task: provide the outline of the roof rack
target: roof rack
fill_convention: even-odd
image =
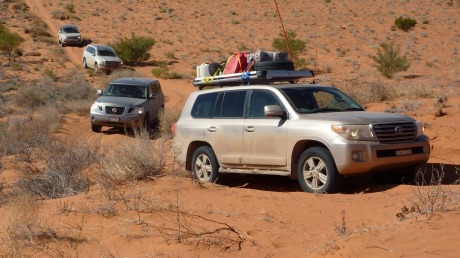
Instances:
[[[303,78],[314,77],[313,71],[309,70],[266,70],[262,71],[254,71],[230,74],[204,77],[197,78],[193,81],[193,85],[199,87],[200,91],[204,86],[238,86],[242,85],[263,84],[268,84],[276,82],[286,82],[295,83],[299,79]]]

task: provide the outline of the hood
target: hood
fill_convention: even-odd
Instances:
[[[355,111],[351,111],[349,112],[338,112],[324,113],[304,114],[300,115],[301,119],[310,120],[334,121],[352,125],[362,125],[378,123],[387,123],[408,122],[412,122],[416,120],[408,116],[400,114],[389,113],[379,112]]]
[[[96,103],[101,104],[105,106],[113,106],[134,107],[138,107],[145,103],[148,100],[144,99],[134,98],[123,97],[103,96],[96,100]]]

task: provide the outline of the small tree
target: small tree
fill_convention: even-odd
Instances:
[[[416,20],[413,19],[409,17],[404,17],[400,16],[400,17],[396,19],[394,23],[397,28],[406,32],[414,28],[417,23]]]
[[[297,35],[295,32],[291,31],[287,31],[286,35],[287,35],[288,40],[293,59],[297,59],[300,53],[304,52],[306,47],[306,42],[302,40],[296,39]],[[272,47],[277,50],[280,51],[284,52],[288,52],[288,47],[287,47],[285,38],[283,33],[279,33],[279,37],[274,39],[272,43]]]
[[[405,71],[411,66],[407,59],[406,55],[400,56],[399,55],[400,48],[393,43],[381,43],[380,45],[381,49],[378,50],[377,56],[373,56],[372,59],[376,62],[376,66],[379,72],[386,77],[390,78],[397,72],[401,71]]]
[[[24,39],[18,34],[17,33],[8,31],[5,27],[1,26],[0,29],[0,50],[1,50],[8,56],[8,60],[11,60],[11,53],[17,48],[24,42]]]
[[[155,40],[151,38],[141,36],[137,36],[133,33],[130,38],[126,37],[112,44],[112,47],[123,61],[128,64],[137,64],[150,58],[150,54],[148,52],[152,47],[155,43]]]

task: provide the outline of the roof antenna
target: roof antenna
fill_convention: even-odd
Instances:
[[[278,15],[283,31],[286,43],[290,57],[292,62],[294,63],[293,57],[292,54],[288,40],[287,36],[282,19],[280,13],[276,0],[274,0],[275,5],[277,10]]]

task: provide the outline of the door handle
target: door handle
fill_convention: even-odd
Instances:
[[[217,130],[217,128],[213,126],[211,128],[210,126],[207,130],[210,132],[216,132]]]
[[[245,131],[248,132],[254,132],[255,130],[256,129],[252,126],[249,126],[245,128]]]

